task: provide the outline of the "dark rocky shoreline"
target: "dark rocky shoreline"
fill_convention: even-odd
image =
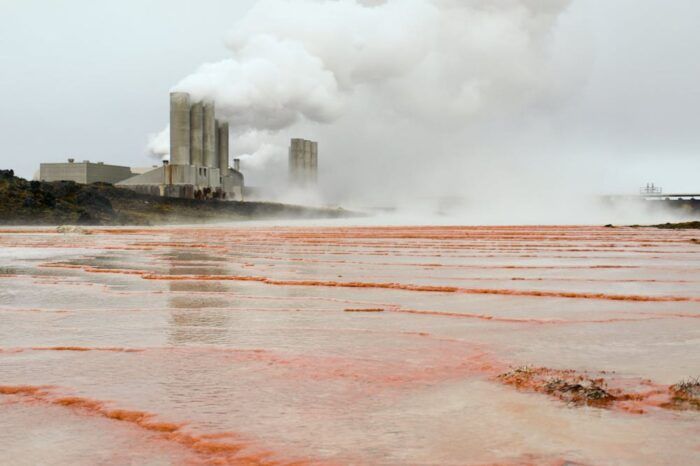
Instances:
[[[668,223],[656,225],[653,225],[653,227],[663,229],[700,229],[700,221],[690,221],[692,222],[672,223]]]
[[[187,199],[164,198],[141,194],[102,183],[83,185],[72,182],[50,182],[30,181],[14,176],[13,170],[0,170],[0,225],[60,225],[65,224],[88,225],[143,225],[183,223],[196,223],[267,219],[324,218],[336,218],[355,217],[359,214],[340,209],[316,208],[264,202],[207,201]]]

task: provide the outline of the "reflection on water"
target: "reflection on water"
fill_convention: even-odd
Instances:
[[[226,285],[220,282],[188,281],[170,281],[167,286],[172,293],[168,293],[168,306],[171,310],[168,343],[174,346],[199,343],[210,344],[224,343],[230,320],[230,313],[223,311],[200,312],[205,309],[226,309],[234,297],[218,297],[217,293],[228,291]],[[180,248],[167,248],[161,256],[167,267],[166,275],[227,275],[227,270],[221,257],[217,258],[208,253],[184,251]],[[177,238],[171,237],[171,243]]]
[[[91,236],[64,235],[48,230],[0,231],[0,464],[266,464],[295,462],[361,464],[692,464],[700,448],[700,415],[691,401],[676,402],[670,387],[681,379],[700,375],[700,251],[693,232],[572,227],[214,228],[96,229]]]
[[[172,311],[170,319],[170,333],[168,343],[175,345],[191,343],[204,343],[213,344],[225,342],[230,318],[223,313],[202,315],[194,311]]]

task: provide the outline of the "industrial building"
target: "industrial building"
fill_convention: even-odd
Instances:
[[[234,168],[229,167],[229,127],[227,122],[222,122],[215,118],[215,105],[214,101],[192,102],[189,94],[182,92],[170,93],[170,161],[151,171],[118,182],[117,186],[148,194],[170,197],[205,199],[218,199],[243,200],[244,178],[236,161]]]
[[[306,188],[316,185],[318,178],[318,143],[313,141],[302,139],[292,139],[289,151],[289,167],[290,181],[292,186]]]
[[[162,165],[139,169],[86,161],[80,162],[70,159],[65,163],[42,163],[37,178],[43,181],[72,181],[83,184],[99,182],[111,183],[119,187],[150,195],[181,198],[243,200],[246,189],[239,159],[234,159],[233,167],[229,167],[229,123],[216,119],[216,104],[212,101],[192,101],[190,93],[174,92],[170,95],[170,161],[164,161]],[[318,179],[318,142],[296,138],[291,140],[289,151],[289,173],[291,186],[304,189],[316,186]]]
[[[65,163],[44,163],[40,164],[38,179],[45,182],[64,181],[73,181],[77,183],[86,184],[98,182],[102,182],[114,184],[134,176],[135,175],[129,167],[104,164],[103,162],[92,163],[87,160],[80,162],[76,162],[71,158]]]

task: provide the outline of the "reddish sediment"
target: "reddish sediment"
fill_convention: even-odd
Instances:
[[[692,286],[695,270],[681,270],[693,260],[678,234],[562,227],[503,227],[391,228],[353,229],[174,229],[112,230],[94,231],[104,244],[95,244],[95,238],[62,237],[63,245],[26,240],[26,247],[58,247],[121,251],[110,254],[108,266],[78,264],[105,264],[96,254],[74,263],[54,263],[47,266],[99,274],[118,274],[151,281],[192,282],[239,281],[271,285],[358,289],[358,293],[298,290],[286,293],[259,287],[182,284],[137,283],[136,291],[102,289],[98,292],[129,295],[163,294],[139,310],[160,311],[180,307],[182,295],[223,296],[237,303],[208,305],[206,310],[231,311],[327,312],[321,325],[311,319],[293,323],[294,331],[310,329],[333,341],[337,332],[376,332],[382,339],[362,335],[356,340],[367,346],[331,342],[329,351],[318,352],[314,339],[296,354],[267,350],[237,350],[229,348],[152,348],[138,349],[71,346],[33,347],[25,350],[76,352],[65,361],[90,360],[89,351],[136,352],[169,351],[161,357],[175,358],[202,350],[201,360],[213,357],[253,371],[262,379],[288,387],[316,387],[323,396],[327,387],[350,387],[343,395],[369,399],[375,394],[391,397],[456,381],[485,379],[539,395],[539,404],[549,403],[549,397],[574,406],[590,406],[634,414],[696,409],[695,398],[673,387],[603,372],[530,368],[527,377],[506,372],[507,364],[493,355],[500,348],[483,348],[440,336],[457,334],[448,321],[431,320],[427,317],[484,320],[476,327],[499,335],[498,343],[505,341],[506,331],[522,331],[523,339],[539,337],[536,326],[700,318],[692,306],[616,306],[612,301],[639,303],[700,303]],[[109,403],[78,397],[58,397],[47,387],[0,386],[0,395],[38,400],[137,427],[190,450],[211,463],[272,463],[275,457],[235,434],[194,434],[185,423],[165,422],[146,412],[111,407]],[[399,297],[417,309],[402,308],[400,304],[302,296],[306,294],[361,296],[373,288],[423,293],[490,295],[512,297],[513,309],[488,310],[488,306],[470,313],[442,311],[432,297],[406,293]],[[403,281],[451,283],[444,270],[471,270],[463,275],[476,275],[478,270],[500,270],[514,281],[587,282],[585,292],[511,289],[525,283],[502,284],[506,289],[495,288],[410,284]],[[548,308],[543,314],[529,301],[517,298],[556,298],[610,301],[557,312]],[[573,464],[556,458],[517,456],[498,464]],[[242,299],[289,301],[284,308],[238,307]],[[686,285],[669,287],[595,287],[595,283],[666,283]],[[213,265],[200,259],[217,254],[226,262],[215,276],[195,267]],[[340,303],[321,310],[304,304],[292,309],[295,301],[324,300]],[[197,250],[197,261],[176,259],[187,249]],[[139,301],[130,300],[114,312],[135,311]],[[366,293],[380,301],[392,301],[395,293]],[[421,276],[409,274],[419,269],[440,269],[434,278],[419,270]],[[334,328],[333,316],[354,328]],[[374,318],[341,314],[384,312]],[[254,293],[298,296],[242,296],[239,291]],[[107,358],[124,362],[127,356],[101,355],[99,362]],[[100,283],[108,280],[80,275],[78,279]],[[683,262],[667,255],[686,253]],[[48,272],[75,278],[75,272]],[[50,340],[80,343],[81,338]],[[568,306],[570,302],[554,301],[552,306]],[[677,322],[677,329],[696,322]],[[43,284],[51,284],[51,279],[36,277]],[[488,280],[482,276],[457,280]],[[189,288],[221,291],[181,291]],[[652,262],[655,258],[677,262]],[[408,319],[394,314],[416,315]],[[658,295],[661,289],[672,296]],[[595,252],[615,253],[607,256]]]
[[[661,406],[665,408],[675,410],[693,410],[700,411],[700,377],[696,378],[690,378],[670,386],[668,390],[670,399]]]
[[[140,349],[135,349],[115,347],[92,347],[70,346],[56,346],[54,347],[32,347],[31,349],[35,351],[54,351],[77,352],[91,352],[89,351],[106,352],[129,353],[144,351]]]
[[[46,393],[47,387],[36,386],[22,385],[16,386],[0,386],[0,395],[19,395],[36,397],[41,396]]]
[[[82,397],[71,396],[65,397],[54,395],[49,388],[36,386],[0,386],[0,395],[20,397],[20,401],[33,401],[73,409],[85,414],[104,418],[118,422],[126,423],[157,435],[160,440],[171,442],[189,449],[200,457],[205,464],[252,465],[311,464],[310,461],[292,460],[288,461],[280,460],[271,452],[263,449],[238,434],[233,433],[199,434],[186,430],[186,423],[176,423],[159,421],[156,415],[148,412],[113,408],[106,402]]]
[[[508,365],[479,346],[455,340],[440,339],[451,346],[443,346],[436,352],[427,353],[419,348],[405,353],[404,357],[415,362],[408,364],[404,361],[378,360],[360,356],[350,357],[297,354],[280,354],[264,349],[237,350],[231,349],[182,349],[164,348],[151,350],[208,352],[228,363],[259,363],[271,371],[270,376],[284,379],[321,380],[344,380],[360,384],[363,393],[389,388],[404,389],[412,386],[437,385],[447,381],[476,377],[486,377],[519,390],[545,394],[575,406],[583,405],[643,414],[652,408],[674,410],[700,410],[700,385],[697,380],[670,386],[661,385],[646,379],[618,377],[614,372],[581,372],[573,370],[526,366],[504,372]],[[107,409],[104,403],[80,397],[50,397],[48,387],[21,386],[0,386],[0,394],[29,396],[58,405],[91,409],[105,417],[134,423],[146,428],[166,432],[177,432],[184,424],[154,422],[152,415],[139,411]],[[142,352],[146,349],[58,347],[54,348],[32,348],[33,350]],[[402,332],[405,336],[432,337],[428,332]]]
[[[385,309],[379,308],[369,308],[365,309],[359,308],[355,309],[351,308],[346,308],[348,309],[344,309],[344,312],[353,313],[380,313],[385,312]]]
[[[320,280],[283,280],[254,276],[222,275],[175,275],[159,274],[141,270],[109,269],[103,269],[95,267],[69,264],[55,263],[42,265],[46,267],[57,268],[78,269],[91,273],[134,275],[147,280],[178,281],[233,281],[256,282],[270,285],[287,286],[382,289],[422,292],[450,293],[553,298],[580,299],[623,301],[646,302],[700,302],[699,297],[677,296],[628,295],[618,294],[553,291],[500,289],[472,288],[462,288],[454,286],[424,285],[393,283],[353,282],[324,281]]]
[[[616,317],[597,319],[561,319],[503,317],[499,316],[461,312],[455,312],[432,310],[423,310],[399,308],[391,308],[388,312],[439,317],[463,319],[473,319],[504,323],[523,324],[552,325],[591,324],[602,324],[622,322],[632,322],[681,318],[700,318],[698,314],[658,314],[643,313],[633,317]]]
[[[634,414],[644,414],[650,409],[663,409],[686,410],[700,409],[700,398],[681,394],[674,386],[668,387],[643,379],[626,379],[604,372],[594,373],[538,367],[530,367],[524,366],[499,375],[494,380],[520,390],[544,394],[576,406],[589,406],[623,411]]]
[[[366,355],[342,356],[300,354],[280,354],[266,350],[254,350],[224,351],[219,354],[227,361],[234,361],[238,363],[259,363],[268,370],[272,370],[271,376],[287,380],[308,380],[312,381],[341,380],[359,384],[355,390],[356,396],[368,392],[374,392],[389,388],[400,389],[407,389],[413,386],[436,385],[446,381],[497,374],[507,367],[478,345],[466,344],[462,342],[443,340],[444,344],[438,349],[428,353],[420,348],[407,348],[401,358],[394,360],[386,360]]]

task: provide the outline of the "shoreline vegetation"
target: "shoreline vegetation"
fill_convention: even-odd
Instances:
[[[668,223],[656,225],[653,225],[653,227],[663,229],[700,229],[700,221],[690,221],[692,222],[672,223]]]
[[[176,224],[273,219],[308,219],[357,217],[361,214],[338,208],[318,208],[267,202],[246,202],[166,198],[142,194],[103,183],[83,185],[72,182],[52,182],[30,181],[15,176],[13,170],[0,170],[0,225],[37,225],[50,226],[70,224],[95,226]]]
[[[670,223],[670,222],[662,224],[650,225],[639,225],[637,224],[628,226],[631,228],[651,228],[668,229],[681,230],[696,229],[700,229],[700,221],[688,221],[690,222]],[[611,224],[609,224],[604,226],[607,228],[615,228],[618,226]]]

